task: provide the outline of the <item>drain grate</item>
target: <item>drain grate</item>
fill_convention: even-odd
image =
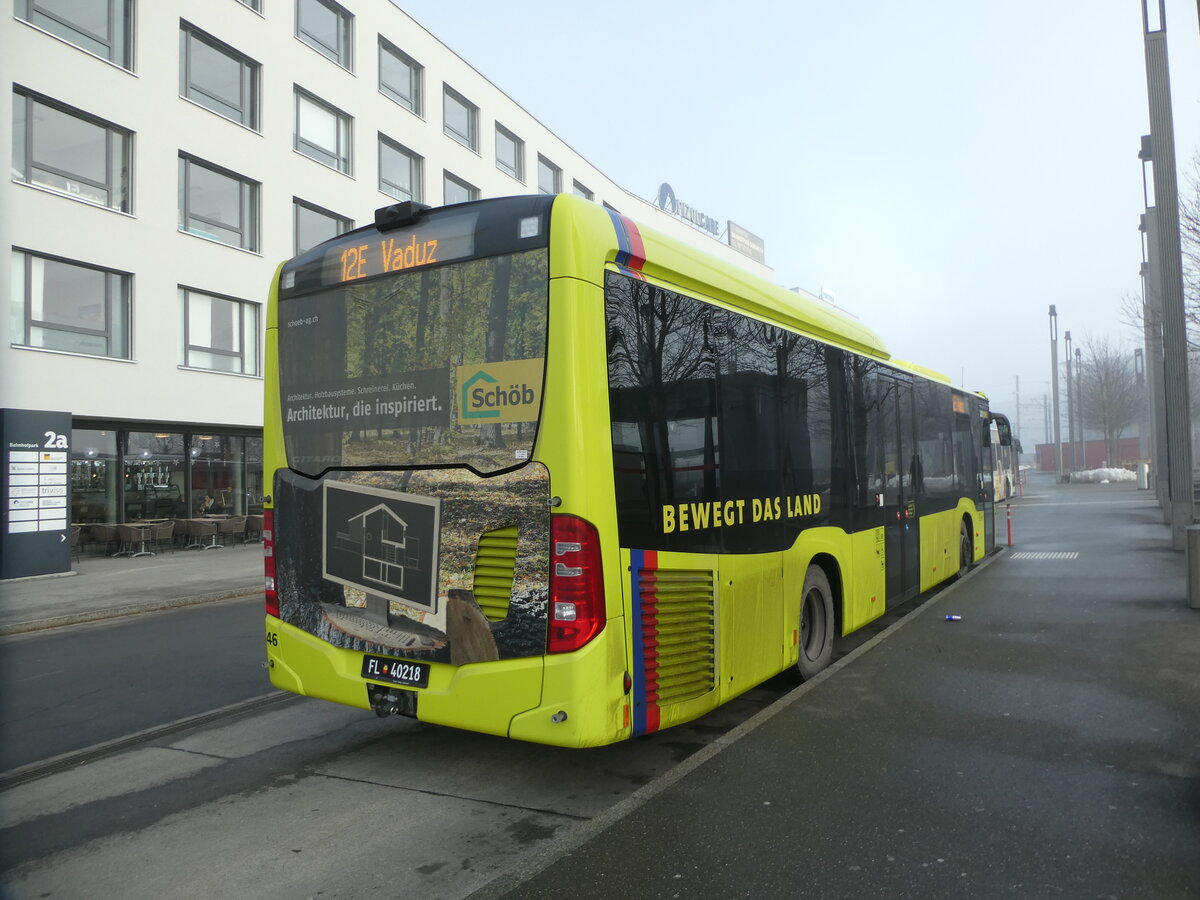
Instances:
[[[1044,552],[1032,551],[1020,551],[1012,554],[1012,559],[1017,560],[1052,560],[1056,561],[1077,559],[1079,556],[1079,551]]]

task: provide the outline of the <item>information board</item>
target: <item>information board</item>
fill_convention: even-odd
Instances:
[[[4,499],[3,525],[0,531],[0,579],[69,572],[71,568],[70,528],[71,492],[69,473],[70,460],[71,416],[69,412],[5,409],[0,411],[0,446],[3,452],[0,492]]]

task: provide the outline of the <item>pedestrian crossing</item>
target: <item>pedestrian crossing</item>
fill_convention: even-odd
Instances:
[[[1052,560],[1056,561],[1073,560],[1079,557],[1079,551],[1060,551],[1056,552],[1044,551],[1019,551],[1013,553],[1011,557],[1014,560]]]

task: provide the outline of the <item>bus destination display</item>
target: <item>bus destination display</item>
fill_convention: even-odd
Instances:
[[[475,216],[461,216],[430,223],[430,227],[394,233],[360,233],[345,242],[339,242],[326,252],[323,263],[323,283],[328,285],[352,282],[381,275],[399,273],[468,257],[473,254]]]

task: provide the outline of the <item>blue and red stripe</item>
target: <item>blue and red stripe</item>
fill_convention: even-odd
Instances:
[[[633,221],[611,209],[607,210],[615,228],[618,245],[618,250],[615,261],[626,273],[638,278],[643,278],[641,270],[645,262],[645,248],[639,229]]]
[[[630,578],[631,577],[633,656],[632,690],[633,704],[632,726],[633,734],[638,735],[657,731],[660,726],[660,709],[658,703],[658,685],[657,598],[654,586],[654,573],[658,568],[657,551],[631,550]]]

